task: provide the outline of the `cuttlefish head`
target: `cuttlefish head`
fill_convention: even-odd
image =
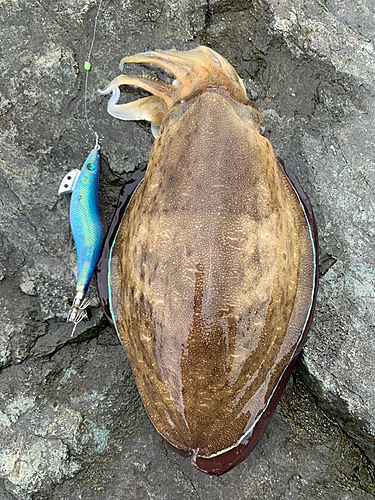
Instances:
[[[153,78],[127,75],[119,75],[103,90],[99,90],[100,95],[113,94],[108,103],[108,111],[112,116],[124,120],[146,120],[151,122],[153,135],[158,136],[159,128],[165,116],[176,103],[190,100],[206,90],[216,88],[225,90],[235,101],[245,104],[249,102],[243,82],[226,59],[213,50],[202,45],[194,50],[183,52],[174,50],[145,52],[123,58],[120,64],[121,72],[125,63],[155,64],[171,72],[176,77],[172,85]],[[118,104],[121,85],[129,85],[141,87],[153,95],[125,104]]]

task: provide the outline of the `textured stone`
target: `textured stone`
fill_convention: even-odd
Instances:
[[[374,438],[375,434],[375,372],[374,368],[375,350],[375,291],[373,275],[374,259],[374,229],[372,225],[375,218],[373,186],[375,182],[375,173],[373,157],[375,104],[373,85],[375,77],[375,54],[373,38],[369,32],[369,25],[374,27],[375,15],[373,1],[355,3],[334,1],[321,5],[317,2],[309,1],[301,8],[294,2],[271,3],[275,17],[272,28],[280,32],[287,44],[297,54],[297,60],[303,57],[319,58],[323,74],[327,69],[326,62],[336,69],[336,75],[317,79],[314,108],[301,135],[301,153],[312,183],[311,197],[315,206],[319,207],[318,214],[321,254],[332,263],[321,280],[315,324],[304,352],[305,378],[325,409],[331,413],[375,462]]]
[[[322,275],[316,316],[301,362],[261,442],[246,461],[219,479],[208,477],[193,469],[188,461],[167,450],[145,414],[123,349],[103,318],[91,287],[93,302],[90,321],[80,324],[73,338],[65,320],[74,292],[75,251],[69,228],[69,197],[56,196],[63,174],[82,165],[94,142],[84,118],[84,63],[88,56],[98,2],[91,0],[61,1],[0,0],[0,307],[0,500],[26,500],[195,498],[367,500],[375,496],[373,471],[375,438],[374,301],[374,158],[374,9],[372,0],[281,1],[275,0],[168,0],[103,2],[92,55],[87,104],[89,120],[101,138],[102,166],[99,197],[104,226],[108,227],[119,190],[131,172],[146,163],[153,140],[147,124],[122,122],[106,114],[106,99],[95,92],[118,74],[117,65],[123,56],[150,49],[189,49],[203,43],[217,50],[234,65],[266,119],[267,132],[276,152],[297,175],[313,204],[319,227]],[[147,94],[129,87],[122,97],[123,102]],[[167,73],[157,70],[157,77],[168,79]]]

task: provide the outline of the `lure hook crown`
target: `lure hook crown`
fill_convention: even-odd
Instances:
[[[79,323],[84,319],[88,317],[86,309],[90,304],[92,300],[85,298],[85,293],[81,292],[77,292],[73,302],[71,310],[68,315],[67,322],[74,324],[73,330],[71,336],[73,336],[76,328]]]

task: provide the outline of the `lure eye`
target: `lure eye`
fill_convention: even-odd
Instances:
[[[89,163],[87,168],[89,169],[87,170],[94,171],[96,167],[95,168],[95,164],[91,163]]]
[[[264,125],[260,125],[258,130],[260,134],[260,135],[264,136],[265,134],[265,127]]]

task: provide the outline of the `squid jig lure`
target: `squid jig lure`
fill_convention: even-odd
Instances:
[[[100,0],[98,6],[94,25],[93,36],[87,60],[83,65],[86,72],[84,99],[84,107],[85,117],[89,130],[96,136],[96,143],[94,148],[89,154],[81,170],[75,169],[66,174],[61,182],[58,195],[71,193],[70,212],[70,224],[76,248],[78,263],[78,279],[75,296],[72,307],[67,317],[67,321],[74,324],[72,337],[78,323],[87,317],[87,308],[91,301],[85,297],[89,285],[95,270],[101,251],[103,233],[98,204],[98,189],[100,165],[100,155],[99,136],[93,129],[88,119],[87,112],[87,98],[88,76],[91,67],[90,60],[96,32],[97,23],[102,1]]]
[[[78,263],[78,281],[75,296],[72,307],[67,319],[68,322],[74,323],[73,334],[78,323],[82,321],[87,315],[86,309],[91,302],[85,296],[99,258],[102,244],[103,233],[98,204],[98,188],[100,164],[99,146],[98,143],[88,156],[81,171],[77,169],[71,171],[64,178],[60,186],[58,194],[72,193],[70,205],[70,224],[76,247]]]

